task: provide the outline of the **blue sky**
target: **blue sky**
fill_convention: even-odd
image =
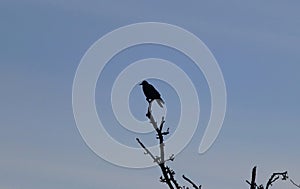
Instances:
[[[176,170],[178,178],[183,173],[209,189],[224,187],[233,188],[249,188],[244,180],[249,178],[251,169],[254,165],[258,165],[259,183],[264,183],[273,171],[287,170],[293,180],[300,182],[299,145],[300,121],[299,117],[300,75],[300,56],[299,52],[300,36],[300,24],[299,1],[234,1],[192,1],[188,2],[158,1],[145,2],[135,1],[47,1],[30,0],[26,1],[16,1],[2,0],[0,6],[1,39],[0,48],[1,117],[0,148],[0,188],[6,189],[29,188],[58,188],[166,188],[158,180],[160,174],[158,168],[140,169],[131,169],[115,166],[101,159],[90,150],[84,142],[77,129],[72,112],[72,85],[76,70],[81,58],[89,47],[102,36],[115,29],[133,23],[150,21],[170,23],[182,27],[198,36],[213,53],[221,68],[226,82],[228,99],[227,112],[223,127],[218,138],[210,150],[202,155],[196,154],[209,114],[209,90],[202,75],[191,66],[180,65],[195,82],[202,108],[200,124],[190,144],[179,154],[171,165]],[[117,74],[126,63],[148,57],[158,57],[176,61],[188,61],[178,53],[174,53],[169,49],[153,46],[143,46],[129,49],[118,56],[107,65],[107,73],[97,85],[97,108],[100,113],[103,106],[107,106],[101,95],[106,96],[105,89],[109,89],[111,82],[110,78]],[[107,128],[117,140],[134,146],[135,133],[126,133],[121,129]],[[174,100],[174,110],[178,107],[178,100],[170,87],[161,82],[155,83],[168,92]],[[132,104],[132,112],[141,119],[142,106]],[[289,182],[275,184],[273,188],[294,188]],[[139,89],[135,87],[132,94],[143,100]],[[139,136],[151,144],[151,135]],[[123,65],[117,66],[112,62],[126,59]],[[170,117],[178,115],[177,111],[170,111]],[[176,123],[176,118],[168,120]]]

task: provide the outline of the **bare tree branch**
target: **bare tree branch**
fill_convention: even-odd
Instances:
[[[159,164],[159,162],[155,156],[154,158],[154,156],[144,145],[139,139],[140,138],[136,138],[137,141],[142,147],[146,152],[145,153],[146,155],[149,154],[153,160],[155,162]]]
[[[170,179],[177,189],[181,189],[181,187],[178,183],[174,176],[175,174],[176,173],[167,166],[166,169],[166,170],[169,175]]]
[[[269,179],[266,185],[266,189],[269,189],[275,181],[277,181],[281,176],[281,180],[287,180],[288,178],[287,171],[283,172],[273,173]],[[250,189],[264,189],[264,187],[265,186],[261,185],[258,186],[255,181],[256,177],[256,165],[252,170],[252,174],[251,181],[250,183],[247,179],[246,182],[250,185]]]
[[[191,180],[184,175],[181,176],[188,182],[196,189],[201,189],[202,186],[200,185],[198,186]]]
[[[190,187],[184,186],[180,186],[175,177],[175,171],[166,165],[166,161],[173,161],[175,157],[173,153],[169,158],[165,159],[165,149],[164,136],[169,135],[169,128],[164,132],[163,129],[165,121],[163,116],[159,125],[153,117],[151,111],[151,103],[149,103],[148,109],[147,116],[151,124],[156,132],[156,137],[159,143],[159,156],[153,155],[141,141],[137,137],[136,140],[145,151],[145,154],[150,156],[153,160],[160,168],[162,172],[162,176],[160,176],[160,181],[167,184],[170,189],[187,189]],[[251,182],[247,180],[245,181],[250,185],[250,189],[269,189],[272,185],[275,182],[279,179],[284,180],[288,179],[287,171],[283,172],[279,172],[273,173],[266,184],[265,188],[262,184],[257,186],[256,179],[256,171],[257,167],[255,165],[252,170],[251,178]],[[184,175],[182,175],[183,179],[187,181],[195,189],[201,189],[201,185],[197,185],[190,179]],[[291,183],[300,189],[300,185],[297,185],[294,181],[290,179]]]
[[[285,180],[287,180],[288,176],[287,175],[287,171],[280,173],[273,173],[271,177],[270,178],[267,183],[266,188],[267,189],[271,186],[272,186],[273,183],[281,177],[283,177],[280,179]]]
[[[169,133],[169,129],[168,127],[166,131],[163,131],[165,121],[163,116],[159,126],[158,125],[158,124],[152,115],[151,108],[151,103],[149,103],[148,110],[146,115],[150,122],[156,132],[156,134],[159,144],[160,156],[156,156],[152,154],[142,142],[137,138],[136,139],[140,146],[145,150],[145,154],[146,154],[150,155],[154,162],[156,162],[159,166],[162,172],[162,176],[160,177],[160,181],[167,184],[168,185],[170,189],[174,189],[174,188],[179,189],[186,188],[186,189],[189,187],[182,186],[181,187],[175,178],[175,171],[170,168],[170,167],[166,166],[166,162],[169,161],[173,161],[175,157],[173,153],[169,158],[165,159],[165,148],[164,150],[165,145],[164,140],[164,136],[168,135]],[[191,180],[186,177],[183,177],[187,179],[188,179],[189,183],[193,183]],[[197,189],[201,189],[201,186],[197,187]],[[196,186],[195,183],[194,186]]]
[[[291,178],[290,181],[294,186],[295,186],[299,188],[300,188],[300,184],[296,184]]]
[[[255,182],[256,176],[256,166],[254,166],[254,168],[252,170],[252,176],[250,185],[250,189],[255,189],[256,185],[257,186]]]
[[[159,139],[160,152],[160,156],[156,157],[147,149],[141,141],[137,138],[138,143],[141,145],[146,152],[146,154],[149,154],[154,161],[155,162],[158,164],[162,172],[163,176],[160,177],[160,181],[163,182],[164,182],[168,185],[170,189],[174,189],[173,183],[175,186],[175,187],[179,189],[180,187],[174,178],[172,172],[168,171],[168,170],[165,164],[166,161],[174,159],[174,158],[172,155],[169,159],[165,160],[165,155],[164,148],[165,144],[164,143],[164,138],[163,136],[168,134],[168,129],[166,134],[166,132],[162,132],[165,121],[164,122],[164,117],[162,117],[162,120],[158,128],[157,122],[154,119],[151,112],[151,103],[149,103],[148,110],[147,114],[145,115],[149,118],[150,122],[155,130],[157,134],[157,139]]]

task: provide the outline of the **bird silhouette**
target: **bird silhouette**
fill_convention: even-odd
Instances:
[[[146,101],[147,99],[148,103],[150,103],[154,100],[156,100],[159,106],[163,108],[164,101],[163,100],[161,97],[160,93],[150,84],[145,80],[143,81],[141,81],[143,82],[139,84],[143,86],[142,87],[144,93],[146,97]]]

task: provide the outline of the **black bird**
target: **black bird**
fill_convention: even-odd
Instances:
[[[143,86],[142,87],[144,93],[146,97],[146,99],[150,104],[153,100],[157,100],[157,102],[159,105],[159,106],[163,108],[164,101],[162,99],[158,91],[150,84],[145,80],[143,81],[141,81],[143,82],[139,84]]]

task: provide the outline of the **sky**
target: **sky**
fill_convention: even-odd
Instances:
[[[228,188],[249,188],[245,180],[249,179],[252,167],[258,165],[258,183],[265,184],[272,172],[286,170],[294,181],[300,183],[299,145],[300,121],[300,84],[300,56],[299,52],[300,36],[300,2],[296,0],[282,1],[239,1],[235,0],[221,1],[190,1],[186,2],[174,1],[90,1],[30,0],[25,1],[1,0],[0,5],[1,40],[0,47],[0,74],[1,96],[0,123],[0,188],[5,189],[70,188],[74,189],[89,188],[167,188],[159,181],[160,173],[157,167],[138,169],[126,168],[114,165],[97,156],[85,143],[76,126],[72,106],[72,86],[76,71],[83,56],[93,43],[109,32],[123,26],[140,22],[161,22],[176,25],[189,31],[203,41],[213,54],[222,70],[227,92],[227,110],[223,126],[216,141],[208,151],[200,155],[197,151],[209,118],[211,104],[208,84],[200,70],[196,68],[190,60],[175,50],[157,45],[141,45],[124,50],[110,60],[98,80],[96,88],[96,105],[99,116],[105,123],[105,128],[115,140],[132,147],[138,147],[134,139],[138,137],[148,145],[155,145],[154,133],[142,134],[131,132],[121,127],[114,116],[110,103],[110,93],[114,79],[128,65],[138,60],[146,58],[162,58],[176,63],[194,82],[201,106],[200,123],[191,141],[170,165],[176,171],[179,182],[185,183],[180,177],[183,173],[207,189]],[[152,79],[151,81],[160,91],[169,108],[166,123],[170,125],[171,135],[176,128],[180,114],[180,102],[174,88],[163,81]],[[140,86],[134,86],[129,101],[131,112],[137,119],[144,120],[145,102]],[[273,189],[285,188],[289,189],[296,188],[288,182],[279,182],[274,183]]]

